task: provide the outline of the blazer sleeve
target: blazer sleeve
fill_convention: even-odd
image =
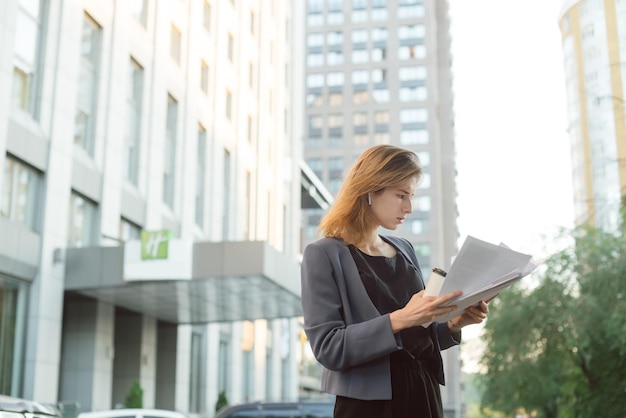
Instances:
[[[348,301],[345,279],[342,274],[334,270],[326,250],[323,246],[314,243],[307,246],[303,255],[301,275],[301,291],[304,320],[304,329],[316,359],[327,369],[335,371],[344,371],[350,368],[384,356],[402,348],[392,330],[389,315],[377,315],[361,322],[347,323],[346,314],[352,307],[346,305]],[[349,301],[354,305],[365,301]]]

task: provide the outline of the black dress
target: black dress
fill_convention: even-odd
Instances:
[[[435,372],[438,359],[430,329],[419,326],[400,331],[400,335],[404,349],[390,354],[392,400],[362,400],[340,396],[336,397],[334,418],[443,418],[443,410],[439,385]],[[354,246],[349,246],[364,285],[371,300],[381,314],[387,314],[405,306],[412,295],[424,289],[423,283],[417,274],[414,267],[398,252],[394,257],[374,256],[367,255]]]

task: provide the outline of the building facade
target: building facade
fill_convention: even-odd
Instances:
[[[456,254],[458,237],[455,178],[456,174],[453,126],[453,108],[448,2],[439,0],[307,0],[306,21],[306,118],[304,152],[307,164],[323,182],[332,194],[338,192],[346,171],[362,151],[375,144],[395,144],[417,152],[424,169],[424,175],[417,189],[413,212],[396,233],[410,240],[414,245],[426,279],[432,267],[448,267],[452,256]],[[447,384],[441,390],[447,417],[460,417],[462,413],[461,382],[459,348],[444,351]],[[321,209],[306,210],[303,220],[303,245],[317,238],[319,221],[325,212]]]
[[[303,9],[299,1],[229,0],[6,0],[0,6],[0,91],[7,92],[0,101],[0,276],[0,393],[41,401],[79,405],[81,410],[103,410],[121,404],[135,379],[142,385],[144,405],[212,416],[220,392],[230,401],[297,399],[300,334],[299,269],[301,208],[328,206],[301,160],[303,114],[301,49]]]
[[[581,224],[586,222],[609,231],[617,230],[626,187],[626,107],[626,2],[619,0],[595,0],[575,1],[564,1],[559,21],[562,37],[569,123],[568,128],[570,140],[576,223]]]

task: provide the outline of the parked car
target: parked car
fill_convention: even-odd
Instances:
[[[60,410],[54,406],[37,402],[4,395],[0,395],[0,418],[61,418],[62,415]]]
[[[159,409],[133,408],[129,408],[125,409],[117,409],[98,411],[80,413],[77,418],[189,418],[185,415],[175,411]]]
[[[255,402],[226,407],[219,411],[216,418],[333,418],[334,401],[302,401],[300,402]]]

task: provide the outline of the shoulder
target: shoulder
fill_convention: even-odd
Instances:
[[[308,244],[305,250],[311,248],[317,248],[325,250],[329,250],[336,249],[344,247],[347,247],[345,243],[341,240],[336,238],[322,238],[312,242]]]
[[[405,238],[389,235],[384,235],[386,236],[381,236],[383,239],[389,242],[397,247],[404,248],[410,251],[413,251],[413,246],[410,241]]]

